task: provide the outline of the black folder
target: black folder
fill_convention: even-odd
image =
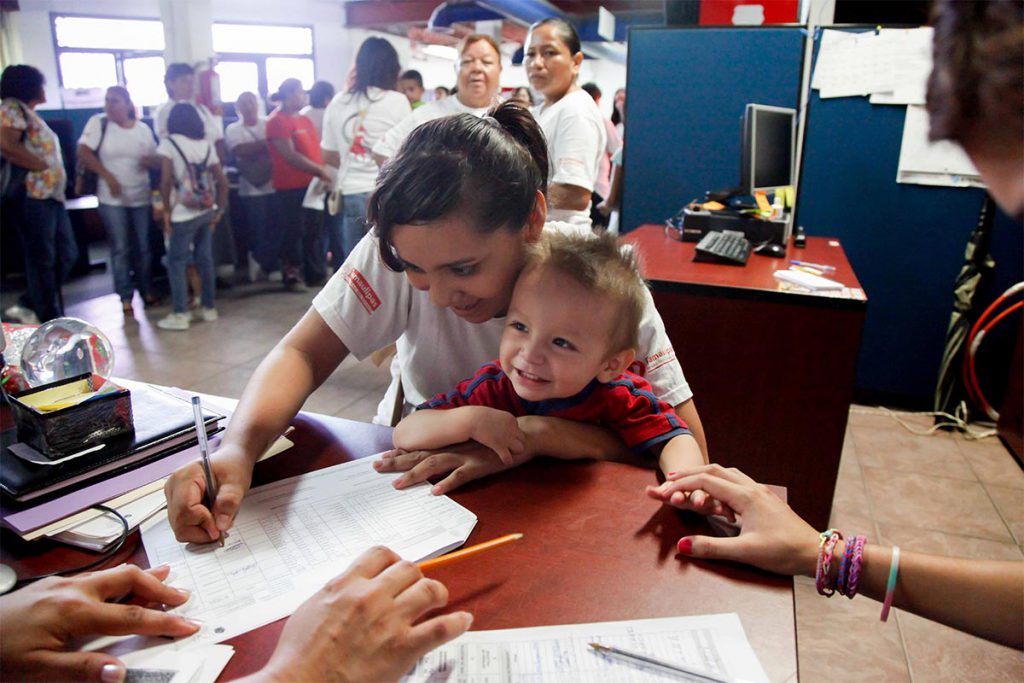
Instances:
[[[37,464],[30,461],[47,459],[26,444],[17,442],[14,429],[2,433],[3,450],[0,454],[0,488],[7,497],[19,503],[56,495],[84,485],[104,476],[116,475],[196,444],[197,438],[192,407],[189,401],[147,385],[132,384],[131,394],[134,434],[108,443],[101,449],[55,465]],[[221,430],[219,423],[223,415],[204,409],[203,414],[207,434],[211,435]]]

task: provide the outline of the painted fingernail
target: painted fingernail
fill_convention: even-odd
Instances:
[[[191,597],[191,591],[184,589],[178,588],[174,588],[175,592],[176,592],[187,600]]]
[[[676,474],[676,471],[668,472],[666,476],[672,476]]]
[[[194,619],[190,619],[182,617],[183,621],[187,624],[196,627],[197,629],[201,629],[204,626],[205,622],[198,620]]]
[[[684,537],[679,540],[677,544],[677,549],[679,553],[686,554],[692,554],[692,539]]]
[[[116,664],[107,664],[102,667],[100,679],[104,683],[119,683],[125,679],[126,674],[126,670],[122,665]]]

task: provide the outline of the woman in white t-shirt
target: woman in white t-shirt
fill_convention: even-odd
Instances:
[[[504,315],[529,244],[539,239],[542,230],[583,230],[566,224],[546,224],[547,147],[535,119],[521,106],[506,102],[484,117],[460,114],[427,122],[415,129],[380,176],[368,205],[368,218],[374,227],[313,301],[313,306],[261,363],[242,396],[221,445],[211,462],[220,488],[212,512],[202,502],[204,476],[200,467],[187,465],[175,473],[166,486],[170,521],[179,540],[194,542],[216,540],[230,525],[249,486],[256,457],[284,430],[307,398],[351,352],[359,359],[394,341],[398,348],[392,371],[399,371],[374,421],[391,421],[392,410],[400,415],[438,392],[446,391],[494,356],[506,321]],[[409,470],[395,482],[401,487],[448,473],[432,490],[440,495],[466,482],[507,468],[494,451],[471,442],[433,452],[396,453],[377,464],[379,471]],[[640,334],[637,370],[649,380],[658,396],[675,407],[703,446],[703,436],[690,391],[649,295]],[[626,456],[621,440],[600,427],[535,415],[517,419],[527,439],[523,461],[541,453],[565,458]]]
[[[335,188],[343,196],[342,221],[331,221],[331,237],[332,265],[336,270],[366,232],[366,203],[375,183],[379,167],[372,154],[373,145],[411,111],[408,99],[396,90],[400,67],[397,53],[388,40],[372,37],[365,40],[357,53],[352,84],[347,91],[336,95],[325,111],[321,143],[324,162],[338,170]]]
[[[531,86],[544,95],[544,102],[533,110],[547,141],[550,171],[548,188],[549,218],[589,227],[591,223],[590,213],[591,197],[600,168],[600,160],[606,146],[606,134],[603,120],[593,100],[576,82],[583,56],[578,35],[572,25],[560,18],[547,18],[532,25],[527,37],[524,63]]]
[[[171,110],[167,122],[168,136],[160,141],[156,152],[163,158],[160,188],[164,206],[172,208],[163,212],[164,230],[167,246],[168,277],[171,287],[173,310],[169,315],[157,322],[158,328],[170,330],[187,331],[194,316],[187,310],[188,287],[186,279],[186,268],[192,256],[200,275],[202,308],[198,315],[204,321],[215,321],[219,314],[214,306],[215,278],[212,250],[212,234],[227,205],[228,185],[213,145],[206,139],[203,121],[194,107],[186,103],[177,103]]]
[[[88,120],[78,143],[78,155],[85,167],[98,174],[97,194],[99,202],[99,213],[110,238],[113,285],[121,300],[124,313],[132,316],[133,281],[147,306],[159,301],[151,289],[151,257],[149,245],[151,191],[148,168],[159,168],[161,159],[155,154],[157,145],[153,132],[147,125],[136,120],[135,108],[127,90],[119,85],[106,90],[104,114],[95,115]]]

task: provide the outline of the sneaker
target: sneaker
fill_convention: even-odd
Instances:
[[[14,305],[3,311],[3,318],[9,322],[25,324],[40,324],[40,321],[33,310],[17,305]]]
[[[172,312],[164,318],[160,320],[156,323],[159,328],[167,330],[184,331],[190,329],[190,321],[192,316],[189,312],[179,313]]]
[[[294,280],[296,281],[285,282],[284,287],[285,291],[292,292],[307,292],[308,288],[304,282],[300,280]]]
[[[204,306],[198,314],[201,320],[209,322],[214,321],[218,319],[218,312],[216,308],[206,308]],[[193,312],[193,316],[197,315]]]
[[[270,282],[283,282],[283,277],[282,272],[278,269],[267,274],[267,278],[266,279]]]

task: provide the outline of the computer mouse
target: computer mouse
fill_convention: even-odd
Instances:
[[[768,256],[778,258],[783,258],[786,254],[786,249],[781,245],[773,243],[766,243],[755,249],[755,253],[764,256]]]

